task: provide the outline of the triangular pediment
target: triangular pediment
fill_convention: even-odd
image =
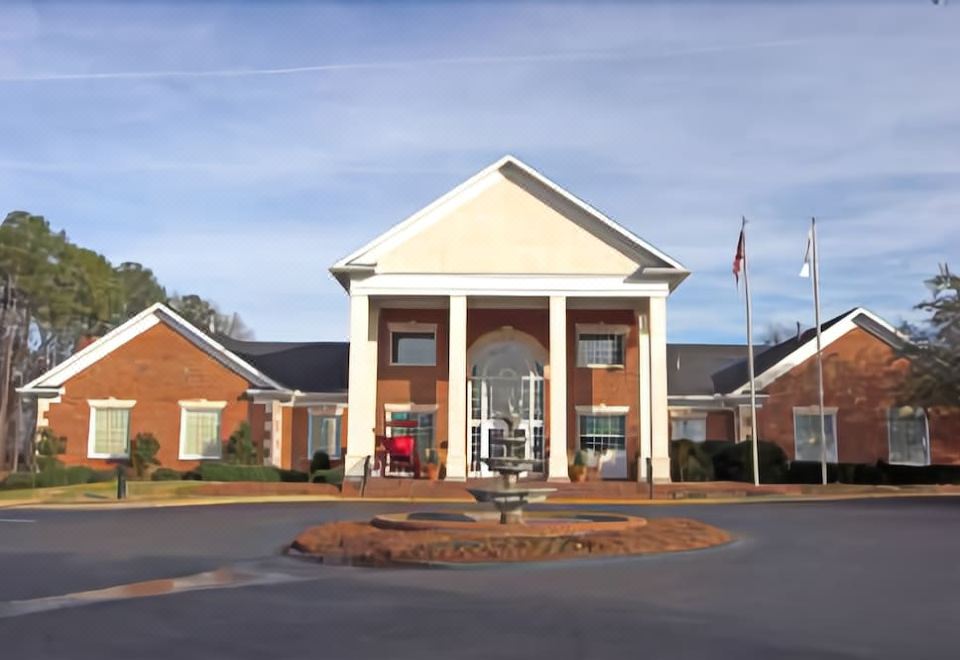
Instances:
[[[505,157],[335,266],[334,273],[366,268],[378,274],[465,274],[612,275],[628,278],[646,269],[686,273],[681,265],[516,159]]]

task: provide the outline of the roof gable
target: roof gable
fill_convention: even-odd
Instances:
[[[156,303],[133,317],[18,390],[21,394],[61,388],[71,378],[160,323],[165,324],[228,369],[243,377],[256,386],[268,388],[277,388],[281,386],[248,362],[234,354],[218,342],[199,330],[163,303]]]
[[[331,270],[345,286],[351,272],[437,273],[614,274],[671,277],[677,283],[688,273],[682,265],[512,156],[506,156],[334,265]]]
[[[816,328],[811,328],[798,335],[755,354],[755,385],[758,390],[765,388],[777,379],[816,354]],[[892,325],[874,313],[862,307],[856,307],[821,324],[821,346],[825,348],[855,328],[861,328],[897,349],[907,341]],[[717,393],[743,394],[749,387],[749,376],[747,363],[745,359],[714,374],[713,379]]]

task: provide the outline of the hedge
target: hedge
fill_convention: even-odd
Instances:
[[[685,439],[680,439],[670,442],[670,452],[671,479],[676,482],[698,482],[714,480],[714,469],[712,457],[703,447],[702,443],[698,443]]]
[[[753,482],[753,441],[737,443],[727,443],[722,447],[715,444],[705,451],[713,450],[713,463],[715,479],[723,481]],[[765,483],[784,483],[787,473],[787,457],[783,449],[777,444],[761,440],[758,445],[758,457],[760,473],[760,482]]]
[[[827,479],[829,483],[839,483],[870,485],[883,484],[887,485],[934,484],[960,484],[960,465],[938,465],[922,466],[894,465],[881,461],[874,465],[850,463],[827,464]],[[822,482],[821,463],[814,461],[792,461],[789,466],[787,477],[788,483],[809,484],[818,484]]]
[[[71,466],[66,468],[57,467],[33,474],[26,472],[19,472],[10,474],[3,483],[5,489],[57,487],[62,486],[112,481],[115,477],[115,472],[111,470],[96,471],[87,466]]]
[[[204,481],[240,481],[263,482],[277,482],[281,481],[280,471],[276,468],[271,466],[251,466],[233,465],[221,463],[204,463],[192,472]],[[192,477],[185,475],[185,479]]]
[[[171,468],[159,467],[153,471],[150,477],[152,481],[165,481],[180,480],[183,478],[180,472]]]
[[[317,470],[311,473],[310,477],[310,481],[314,483],[326,483],[341,486],[344,478],[344,466],[324,470]]]
[[[294,470],[278,469],[281,482],[294,482],[303,483],[309,481],[309,475],[305,472]]]

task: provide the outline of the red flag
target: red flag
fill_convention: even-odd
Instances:
[[[737,286],[739,285],[739,275],[741,271],[741,267],[744,256],[744,233],[743,228],[741,228],[735,256],[733,261],[732,270]]]

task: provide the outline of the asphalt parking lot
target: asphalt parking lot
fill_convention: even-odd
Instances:
[[[960,497],[893,500],[646,507],[593,507],[653,516],[689,516],[723,527],[738,535],[735,544],[706,551],[633,559],[456,570],[389,570],[323,566],[279,556],[279,548],[305,526],[328,520],[367,518],[374,512],[410,509],[406,506],[343,503],[244,505],[99,511],[0,509],[0,637],[5,656],[20,658],[193,658],[323,657],[328,658],[640,658],[955,658],[960,621]],[[145,580],[191,575],[228,565],[283,578],[261,584],[67,606],[50,597]],[[43,611],[24,613],[39,602]]]

